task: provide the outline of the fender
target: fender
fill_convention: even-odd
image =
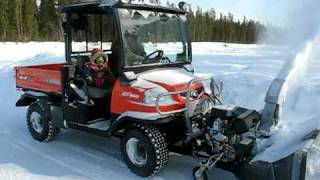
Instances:
[[[19,107],[29,106],[30,104],[34,102],[38,99],[42,100],[43,99],[48,99],[48,95],[45,94],[45,93],[30,91],[26,91],[19,99],[16,103],[16,106]]]
[[[40,101],[41,104],[46,105],[46,115],[50,118],[52,122],[55,127],[64,128],[66,128],[64,121],[64,118],[62,109],[58,104],[57,106],[52,103],[50,98],[47,94],[39,92],[31,91],[25,91],[25,93],[21,95],[21,96],[17,102],[16,101],[16,106],[19,107],[23,107],[31,105],[32,103],[36,101]]]
[[[175,120],[177,118],[171,116],[160,118],[155,120],[151,120],[143,119],[135,117],[127,116],[121,116],[113,115],[112,122],[111,133],[113,133],[126,127],[133,124],[139,123],[139,124],[158,125],[166,124],[171,122]]]

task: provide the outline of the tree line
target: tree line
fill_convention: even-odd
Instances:
[[[37,0],[0,0],[0,41],[63,41],[63,30],[61,25],[63,21],[63,14],[60,13],[61,9],[65,4],[73,2],[78,0],[40,0],[40,4],[37,4]],[[193,40],[197,42],[208,41],[222,42],[243,43],[256,43],[265,28],[261,23],[246,19],[244,16],[243,20],[236,20],[230,12],[228,15],[221,14],[217,14],[214,9],[206,10],[205,11],[198,7],[195,11],[190,7],[188,10],[188,17],[190,22]],[[176,6],[173,4],[167,4],[171,6]]]
[[[245,16],[242,20],[236,20],[232,14],[228,12],[228,16],[221,13],[217,14],[214,9],[204,11],[200,8],[197,8],[195,12],[190,8],[189,11],[189,20],[191,25],[191,29],[193,38],[193,41],[200,42],[206,41],[213,42],[218,42],[241,43],[256,43],[265,31],[265,26],[258,22],[252,20],[248,20]]]
[[[63,31],[61,25],[63,21],[63,16],[60,12],[60,10],[64,4],[72,2],[76,0],[40,0],[40,5],[37,4],[37,0],[0,0],[0,41],[59,41],[63,39]]]

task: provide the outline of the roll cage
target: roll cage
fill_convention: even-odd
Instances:
[[[138,10],[149,10],[162,12],[167,13],[171,13],[181,15],[185,15],[187,12],[181,9],[168,7],[151,5],[147,4],[129,4],[120,2],[112,5],[107,5],[96,1],[92,2],[77,3],[64,6],[62,11],[65,15],[65,21],[63,25],[65,40],[65,48],[66,60],[68,64],[72,64],[72,57],[76,57],[81,56],[82,53],[87,55],[91,52],[88,48],[88,37],[86,37],[86,50],[74,52],[73,50],[73,34],[72,15],[75,14],[86,15],[91,14],[100,16],[107,15],[111,15],[113,21],[114,38],[112,41],[112,45],[110,49],[104,49],[102,47],[103,41],[102,18],[99,18],[100,28],[95,31],[99,31],[100,37],[99,42],[102,44],[99,48],[103,49],[106,53],[118,53],[117,61],[112,69],[116,69],[117,73],[120,77],[124,76],[123,72],[131,71],[135,73],[139,73],[157,68],[176,67],[183,68],[187,64],[191,64],[192,60],[191,43],[190,30],[188,29],[186,30],[188,35],[187,39],[189,60],[188,62],[184,62],[171,64],[161,64],[139,67],[125,67],[124,50],[123,37],[121,32],[120,17],[119,19],[118,9],[122,8]],[[114,47],[115,42],[117,42],[116,47]]]

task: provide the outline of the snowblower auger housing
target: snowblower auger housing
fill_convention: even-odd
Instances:
[[[105,137],[112,136],[122,137],[120,145],[123,159],[131,171],[140,176],[145,177],[157,174],[169,162],[169,151],[198,157],[205,160],[194,172],[195,178],[200,179],[204,176],[206,170],[216,165],[225,164],[231,165],[234,169],[248,164],[257,140],[259,132],[257,131],[261,116],[257,111],[239,107],[223,105],[219,97],[222,92],[222,87],[217,84],[212,77],[198,77],[193,74],[192,59],[191,38],[186,13],[183,9],[184,3],[180,3],[180,9],[167,7],[157,4],[134,1],[103,0],[105,1],[83,1],[65,6],[62,11],[65,15],[63,26],[65,38],[65,45],[66,63],[21,67],[16,67],[16,86],[24,92],[16,106],[29,106],[27,117],[28,127],[33,138],[39,141],[51,141],[59,132],[60,128],[79,130]],[[95,58],[102,58],[104,64],[99,64]],[[173,45],[171,49],[167,47]]]

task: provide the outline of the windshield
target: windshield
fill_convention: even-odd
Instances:
[[[185,15],[181,15],[159,12],[141,10],[123,9],[119,9],[119,13],[124,44],[125,60],[125,66],[128,67],[163,64],[184,63],[190,61],[189,53],[188,36],[187,32],[186,19]]]

